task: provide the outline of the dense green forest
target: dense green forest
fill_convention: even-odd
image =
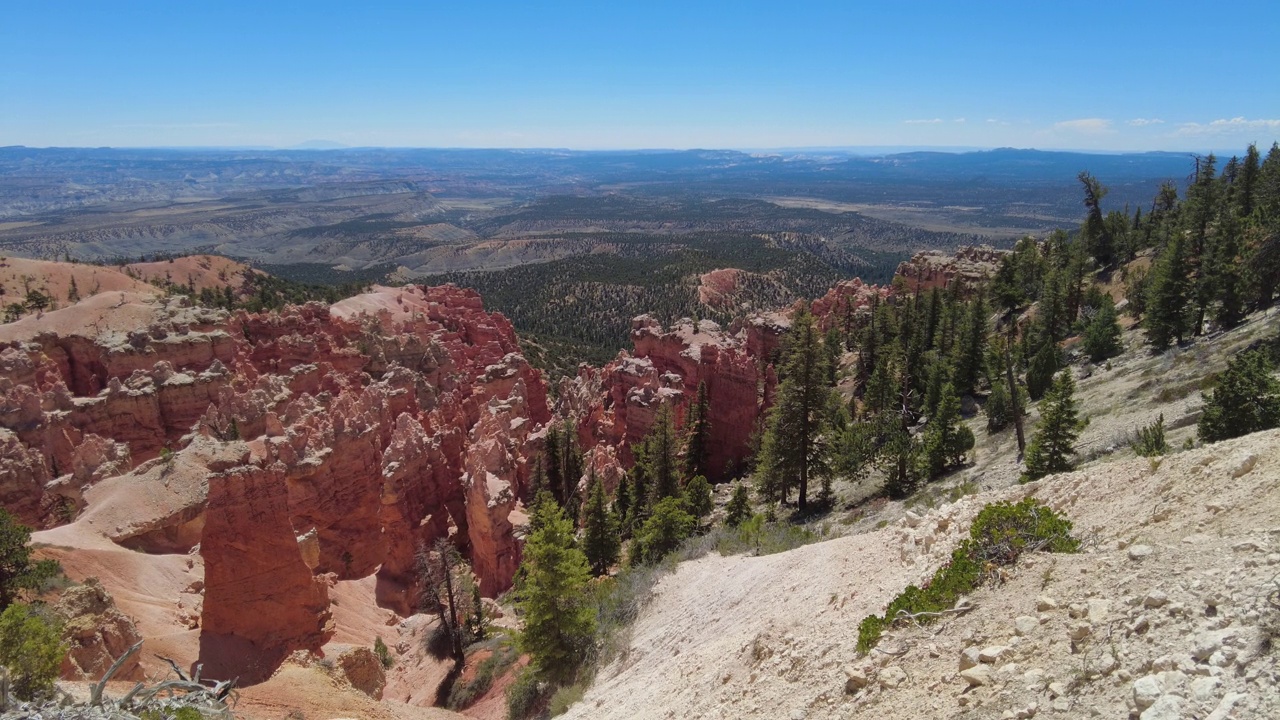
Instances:
[[[681,317],[702,317],[728,323],[735,313],[780,307],[797,299],[818,297],[839,280],[857,273],[869,282],[888,282],[904,255],[863,251],[846,262],[858,272],[838,269],[818,255],[782,245],[769,237],[716,233],[697,233],[679,236],[618,233],[597,237],[610,251],[496,271],[452,273],[432,278],[479,290],[487,308],[507,315],[520,333],[542,347],[546,354],[530,353],[544,368],[573,371],[579,361],[603,363],[629,345],[630,320],[647,312],[667,323]],[[711,309],[698,302],[697,275],[727,266],[762,275],[745,283],[739,301],[746,304],[733,312]]]

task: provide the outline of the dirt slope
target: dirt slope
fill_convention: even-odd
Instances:
[[[162,282],[167,281],[182,285],[191,285],[197,292],[206,288],[220,289],[228,285],[237,290],[244,285],[244,272],[252,270],[248,265],[225,257],[210,255],[192,255],[162,261],[133,263],[122,267],[147,282],[157,280]],[[261,271],[252,271],[262,275]]]
[[[1280,431],[1271,431],[1170,456],[1159,462],[1136,458],[969,497],[878,530],[761,558],[712,556],[684,564],[658,586],[658,596],[635,625],[628,650],[606,669],[567,718],[807,718],[1030,717],[1034,715],[1125,717],[1138,700],[1152,706],[1142,718],[1260,718],[1280,716],[1277,654],[1263,651],[1261,624],[1279,612],[1266,606],[1280,567]],[[857,624],[909,584],[918,583],[940,565],[984,503],[1032,494],[1070,516],[1089,547],[1075,556],[1038,556],[1014,569],[1004,585],[974,593],[975,611],[935,626],[891,631],[867,660],[856,654]],[[967,647],[1001,649],[984,671],[988,684],[975,687],[959,674],[961,654]],[[869,684],[853,694],[845,691],[851,673]]]
[[[40,290],[61,308],[74,303],[77,297],[86,298],[98,293],[123,291],[154,295],[159,295],[162,291],[143,280],[129,276],[118,268],[76,263],[56,262],[14,257],[0,257],[0,299],[5,304],[24,301],[29,290]],[[73,280],[75,285],[75,293],[71,292]]]

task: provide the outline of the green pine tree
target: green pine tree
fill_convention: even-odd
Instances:
[[[1070,471],[1073,467],[1074,444],[1086,423],[1079,419],[1077,404],[1074,396],[1075,385],[1070,369],[1058,374],[1040,404],[1041,419],[1035,434],[1029,444],[1026,455],[1026,471],[1023,476],[1023,482],[1039,479],[1049,474]]]
[[[962,336],[956,347],[954,387],[960,395],[973,395],[983,372],[988,332],[988,309],[981,293],[968,305]]]
[[[1239,355],[1230,361],[1227,370],[1222,373],[1211,393],[1204,396],[1205,405],[1198,427],[1198,435],[1203,442],[1215,442],[1280,426],[1280,382],[1274,377],[1274,364],[1263,350],[1253,350]]]
[[[630,562],[634,566],[656,563],[669,553],[677,548],[684,540],[693,535],[697,528],[697,520],[685,510],[684,501],[679,498],[670,497],[662,500],[654,506],[652,514],[636,534],[632,544]]]
[[[30,544],[31,529],[17,522],[7,510],[0,508],[0,612],[12,604],[22,592],[38,590],[45,582],[59,573],[58,562],[50,560],[32,561]]]
[[[1060,351],[1056,343],[1051,340],[1045,339],[1029,362],[1026,377],[1028,393],[1031,399],[1037,400],[1044,396],[1051,386],[1054,376],[1061,366]]]
[[[948,384],[944,387],[938,409],[937,416],[929,419],[925,427],[922,452],[925,473],[929,479],[937,478],[948,470],[963,463],[966,454],[974,447],[975,439],[971,430],[962,423],[960,415],[960,401],[952,386]]]
[[[749,518],[751,514],[749,499],[749,490],[746,484],[741,482],[736,484],[733,494],[729,502],[726,506],[726,514],[725,523],[728,527],[735,528],[739,526]]]
[[[1243,225],[1233,211],[1227,210],[1218,225],[1209,262],[1213,292],[1216,301],[1213,312],[1214,321],[1222,328],[1233,328],[1241,322],[1245,313],[1245,274],[1241,262]]]
[[[779,385],[763,442],[758,472],[766,498],[784,500],[792,487],[798,490],[798,509],[803,513],[808,509],[808,488],[811,474],[826,461],[820,454],[823,449],[818,441],[828,424],[832,390],[827,384],[827,357],[813,317],[806,307],[801,307],[794,315],[782,359],[782,375],[785,379]]]
[[[684,492],[685,505],[689,513],[700,521],[711,514],[713,506],[711,485],[703,475],[695,475],[686,485]]]
[[[590,573],[586,556],[574,545],[573,524],[554,502],[538,503],[533,523],[536,528],[525,543],[523,563],[523,583],[519,590],[519,604],[524,620],[524,627],[520,637],[520,649],[529,654],[532,666],[539,675],[552,682],[562,683],[572,680],[595,632],[595,613],[587,592]]]
[[[1090,253],[1101,267],[1108,267],[1113,261],[1116,249],[1114,239],[1107,224],[1104,220],[1101,208],[1101,201],[1108,191],[1099,181],[1085,170],[1077,176],[1084,189],[1084,203],[1087,209],[1086,219],[1081,229],[1083,238]]]
[[[583,551],[594,575],[599,576],[606,575],[610,567],[618,561],[621,546],[617,518],[608,508],[602,483],[591,473],[589,497],[585,510],[583,542]]]
[[[0,664],[7,668],[13,694],[20,700],[29,701],[52,695],[67,648],[60,638],[60,628],[44,614],[27,605],[16,603],[7,607],[0,615]]]
[[[1184,241],[1180,232],[1175,232],[1156,260],[1147,278],[1147,293],[1146,312],[1143,322],[1148,344],[1157,350],[1163,350],[1175,341],[1180,343],[1190,329],[1188,307],[1191,290]]]
[[[664,402],[658,409],[653,426],[645,442],[645,476],[649,483],[650,493],[650,506],[665,498],[680,496],[681,470],[678,455],[679,448],[670,405]]]
[[[1123,349],[1121,342],[1121,332],[1114,303],[1108,295],[1102,294],[1100,305],[1096,308],[1093,316],[1086,327],[1083,338],[1082,346],[1091,361],[1096,363],[1119,355]]]
[[[698,383],[695,399],[688,407],[684,429],[685,436],[684,473],[687,478],[697,475],[708,475],[710,468],[708,468],[710,429],[708,390],[705,381]]]
[[[833,327],[824,335],[824,344],[826,376],[826,383],[833,388],[837,384],[839,367],[843,349],[839,331]]]

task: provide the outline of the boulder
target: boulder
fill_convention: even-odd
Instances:
[[[133,620],[118,610],[114,601],[96,577],[87,577],[82,584],[68,588],[52,610],[63,622],[62,637],[68,648],[61,669],[61,677],[68,680],[99,680],[111,665],[141,639]],[[143,680],[143,675],[139,653],[135,653],[113,676],[115,680]]]

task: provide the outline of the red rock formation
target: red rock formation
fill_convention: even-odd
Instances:
[[[890,288],[864,284],[860,278],[854,279],[837,283],[824,296],[813,301],[810,309],[824,332],[832,328],[842,329],[859,315],[866,313],[875,296],[885,299],[890,293]]]
[[[471,560],[483,592],[492,595],[508,588],[521,557],[516,527],[527,523],[519,502],[551,415],[541,374],[525,361],[509,320],[484,311],[477,293],[452,287],[381,289],[328,307],[315,303],[278,312],[229,314],[141,296],[98,296],[72,307],[0,329],[0,501],[34,524],[56,525],[87,504],[75,525],[94,537],[144,552],[182,553],[198,546],[205,570],[198,624],[189,609],[179,609],[201,632],[200,656],[208,672],[264,678],[290,649],[316,649],[328,636],[328,584],[378,573],[378,599],[401,613],[411,613],[415,551],[440,536],[453,536]]]
[[[788,312],[770,312],[768,313],[755,313],[743,320],[735,320],[729,331],[742,339],[746,352],[760,364],[765,365],[773,362],[780,347],[784,335],[790,328],[791,322]]]
[[[714,270],[699,276],[698,294],[700,303],[721,310],[726,310],[733,307],[734,295],[738,288],[739,279],[744,271],[734,268]]]
[[[923,251],[900,264],[896,272],[895,283],[900,278],[906,291],[913,292],[946,287],[954,282],[962,292],[967,292],[995,273],[1001,259],[1008,251],[995,249],[989,246],[962,246],[953,254],[936,251]]]
[[[114,601],[97,578],[89,577],[81,584],[67,589],[53,609],[54,614],[63,621],[62,638],[67,647],[60,674],[65,679],[98,681],[116,660],[124,655],[130,647],[142,639],[133,621],[117,609]],[[113,678],[120,680],[143,680],[143,674],[139,657],[135,654],[115,671]]]
[[[701,382],[707,385],[710,428],[708,465],[712,481],[727,479],[748,455],[750,438],[765,407],[763,400],[771,382],[767,359],[748,352],[744,333],[729,335],[712,322],[684,322],[667,331],[653,317],[640,316],[633,321],[634,357],[626,352],[600,370],[583,366],[576,378],[561,385],[561,413],[577,418],[580,444],[591,449],[591,457],[608,481],[616,483],[617,466],[628,466],[634,461],[629,446],[643,439],[652,426],[659,405],[670,402],[679,421]]]
[[[283,658],[296,649],[320,647],[332,634],[328,595],[328,578],[315,575],[305,562],[289,521],[289,504],[284,465],[278,463],[269,467],[241,466],[209,479],[208,515],[201,550],[205,565],[204,603],[201,620],[200,657],[210,677],[245,677],[249,683],[264,680]]]

